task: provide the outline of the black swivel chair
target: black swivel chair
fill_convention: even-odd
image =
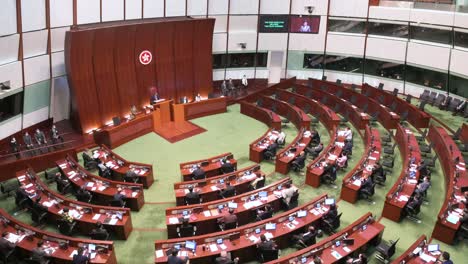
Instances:
[[[104,240],[104,241],[109,239],[110,235],[110,233],[106,231],[106,232],[91,233],[90,235],[91,239],[96,240]]]
[[[339,228],[341,222],[340,219],[342,215],[342,213],[340,213],[336,218],[328,220],[329,219],[324,220],[323,223],[323,231],[329,235],[331,235],[335,233],[335,230]]]
[[[75,229],[75,228],[77,221],[69,222],[63,219],[59,219],[57,222],[58,229],[60,233],[68,236],[72,235]]]
[[[7,264],[10,263],[14,263],[11,259],[15,253],[15,248],[12,249],[5,254],[3,255],[1,255],[1,263]]]
[[[115,207],[119,207],[124,208],[126,205],[126,201],[124,200],[116,200],[114,199],[109,201],[109,206]]]
[[[182,225],[177,227],[176,230],[179,238],[180,237],[189,237],[194,236],[196,235],[197,227],[191,224],[187,225]]]
[[[263,155],[264,159],[267,160],[271,160],[277,155],[272,151],[266,150]]]
[[[396,246],[396,245],[399,240],[399,238],[395,241],[390,240],[388,245],[387,243],[383,241],[377,246],[376,250],[377,252],[375,256],[379,261],[386,263],[388,263],[391,257],[395,254]]]
[[[233,229],[236,229],[238,226],[238,222],[236,221],[237,222],[226,223],[222,223],[222,222],[218,224],[219,229],[222,231]]]
[[[419,204],[414,207],[408,206],[405,207],[405,210],[407,214],[407,218],[412,221],[417,223],[421,223],[421,220],[417,217],[418,213],[419,215],[421,204]]]
[[[375,187],[376,183],[373,183],[371,187],[369,188],[365,188],[361,190],[360,190],[359,194],[360,198],[366,200],[371,204],[375,204],[375,203],[372,199],[373,194],[374,196],[375,191]]]
[[[202,203],[202,199],[200,197],[188,198],[186,196],[185,201],[186,205],[198,204]]]
[[[39,225],[45,224],[47,221],[48,212],[35,209],[32,209],[31,212],[31,220],[35,223]]]
[[[219,193],[219,197],[222,199],[235,196],[237,195],[235,189],[231,189],[233,190],[221,190]]]
[[[277,249],[273,249],[269,250],[261,250],[259,256],[261,264],[262,263],[264,263],[278,259],[279,254],[279,250]]]

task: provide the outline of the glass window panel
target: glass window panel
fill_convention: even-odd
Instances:
[[[266,52],[262,53],[257,53],[256,56],[256,67],[267,67],[268,55],[268,53]]]
[[[452,32],[451,30],[447,30],[431,28],[426,27],[414,26],[410,26],[410,38],[413,39],[426,41],[452,45]]]
[[[363,59],[361,58],[350,57],[344,56],[326,56],[325,59],[325,68],[328,70],[342,71],[345,72],[362,73]]]
[[[388,37],[408,38],[409,32],[409,25],[394,24],[375,22],[369,22],[368,25],[368,34],[373,35],[390,36]]]
[[[370,75],[399,80],[403,80],[404,76],[405,66],[404,64],[395,63],[369,59],[366,59],[364,65],[364,73]]]
[[[460,47],[468,48],[468,33],[463,32],[459,32],[455,31],[454,34],[454,45]]]
[[[450,75],[450,83],[449,92],[463,97],[468,98],[468,79],[466,78],[459,77],[454,75]]]
[[[328,31],[335,32],[358,33],[363,34],[365,33],[365,22],[363,21],[340,20],[329,19],[328,27]]]
[[[304,54],[304,57],[303,68],[314,69],[323,69],[324,67],[323,68],[324,55],[314,54]]]
[[[237,68],[254,67],[255,63],[255,58],[256,53],[236,53],[232,54],[228,54],[228,68]]]
[[[432,88],[442,90],[446,90],[448,78],[448,74],[426,69],[421,68],[413,66],[407,65],[406,68],[406,81],[420,85],[426,86]]]
[[[0,122],[1,122],[22,113],[23,105],[23,92],[20,92],[0,99]]]
[[[213,54],[213,69],[222,69],[226,67],[227,55],[225,54]]]

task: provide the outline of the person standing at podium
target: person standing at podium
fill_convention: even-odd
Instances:
[[[195,98],[195,102],[200,102],[202,99],[200,94],[198,93]]]
[[[243,86],[243,88],[247,88],[248,84],[248,81],[246,75],[244,74],[242,78],[242,81],[241,82]]]
[[[161,99],[159,95],[159,94],[156,89],[155,89],[151,95],[150,100],[150,104],[152,104],[152,105],[156,103],[157,101]]]

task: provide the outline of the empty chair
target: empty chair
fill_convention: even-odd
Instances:
[[[427,136],[428,131],[426,128],[420,136],[416,136],[414,137],[418,140],[416,141],[422,142],[420,141],[425,141],[426,136]]]
[[[403,123],[407,121],[408,115],[408,111],[404,112],[400,117],[400,123]]]
[[[218,225],[220,230],[223,231],[237,228],[238,226],[238,222],[236,221],[237,222],[225,223],[221,223]]]
[[[433,143],[432,141],[429,145],[426,145],[420,146],[420,151],[424,153],[431,153],[432,148],[434,144]]]
[[[17,190],[19,186],[19,184],[17,180],[13,181],[7,181],[0,184],[0,190],[2,194],[6,195],[6,197],[9,197],[13,195]]]
[[[199,204],[203,201],[202,200],[200,197],[185,197],[185,201],[186,205]]]
[[[431,92],[429,98],[428,97],[428,102],[430,105],[434,105],[434,103],[436,99],[438,93],[436,92]]]
[[[124,208],[126,205],[126,201],[118,200],[112,199],[114,200],[110,200],[109,202],[109,206],[115,207],[119,207]]]
[[[355,83],[351,84],[351,89],[352,91],[356,91],[356,87],[357,88],[355,84],[353,84]]]
[[[461,102],[461,100],[457,98],[453,98],[453,101],[452,99],[448,107],[448,110],[452,112],[455,112],[456,108]]]
[[[387,133],[386,135],[381,138],[382,142],[391,142],[392,140],[392,138],[393,134],[391,133]]]
[[[418,196],[420,195],[415,195],[411,201],[406,205],[405,210],[408,219],[409,219],[412,221],[419,223],[421,223],[421,220],[416,216],[419,214],[421,205],[423,201],[422,197]]]
[[[429,98],[430,92],[429,90],[425,89],[422,94],[421,94],[419,98],[421,101],[425,101]]]
[[[263,250],[261,251],[259,256],[260,258],[260,262],[263,263],[264,263],[278,259],[279,251],[278,249],[272,249],[270,250]]]
[[[365,200],[369,202],[370,203],[376,203],[370,198],[374,195],[375,191],[375,187],[376,183],[372,183],[372,185],[368,188],[362,188],[359,192],[359,196],[360,198]]]
[[[425,106],[427,103],[427,101],[421,101],[421,102],[418,107],[421,111],[424,111]]]
[[[63,219],[58,219],[60,220],[57,220],[58,229],[60,233],[65,235],[69,236],[74,232],[75,228],[77,222],[73,221],[74,222],[69,222]]]
[[[370,120],[372,123],[376,123],[378,120],[378,119],[380,112],[375,112],[377,113],[373,113],[370,118]]]
[[[390,158],[386,159],[383,160],[382,165],[385,167],[390,169],[394,167],[394,164],[395,156],[391,156]]]
[[[322,81],[326,81],[327,80],[327,76],[323,75],[321,79]]]
[[[188,221],[189,220],[184,218],[182,224],[183,225],[178,226],[176,229],[178,236],[179,237],[189,237],[194,236],[196,235],[197,227],[194,225],[189,223]]]
[[[341,85],[342,83],[343,82],[339,79],[336,79],[336,84]]]
[[[377,174],[374,178],[374,182],[379,185],[384,186],[386,181],[386,173],[384,170],[382,174]]]
[[[96,169],[98,165],[97,161],[91,158],[86,152],[84,152],[82,153],[82,157],[84,162],[84,166],[86,170],[94,170]]]
[[[425,159],[424,162],[427,166],[431,167],[435,167],[435,162],[437,158],[437,156],[435,156],[429,159]]]
[[[408,103],[411,103],[412,97],[411,93],[410,95],[409,93],[406,97],[405,101]]]
[[[434,102],[434,106],[439,107],[440,107],[440,106],[444,101],[446,97],[444,94],[441,93],[440,92]]]
[[[399,89],[395,88],[394,89],[392,93],[394,96],[398,96]]]
[[[362,107],[362,111],[367,113],[368,111],[368,104],[366,104]]]
[[[399,238],[395,241],[390,240],[388,245],[387,243],[383,241],[378,245],[376,249],[377,253],[375,256],[378,260],[382,262],[387,263],[390,259],[395,253],[396,249],[396,245],[399,240]]]
[[[459,137],[462,131],[462,128],[460,128],[462,127],[458,128],[454,134],[452,135],[452,139],[455,140],[459,140]]]
[[[443,110],[447,110],[447,109],[449,106],[453,98],[454,97],[448,96],[447,96],[439,106],[439,109]]]
[[[340,213],[336,218],[330,219],[325,219],[323,222],[322,228],[324,232],[330,235],[335,233],[335,230],[339,228],[340,224],[340,219],[342,215],[342,213]]]
[[[384,153],[390,155],[394,155],[396,146],[398,144],[394,143],[391,147],[385,147],[384,149]]]

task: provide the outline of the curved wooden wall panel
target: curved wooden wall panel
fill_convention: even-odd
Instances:
[[[122,117],[129,113],[130,105],[144,106],[148,104],[151,92],[151,88],[156,87],[163,98],[176,100],[185,95],[191,98],[198,92],[205,96],[212,91],[212,37],[215,19],[195,19],[187,17],[174,18],[152,19],[113,22],[75,26],[67,32],[65,53],[68,78],[71,89],[72,103],[72,120],[76,127],[84,133],[104,125],[115,116]],[[140,53],[145,50],[151,51],[153,58],[150,64],[144,65],[140,63],[139,58]]]

